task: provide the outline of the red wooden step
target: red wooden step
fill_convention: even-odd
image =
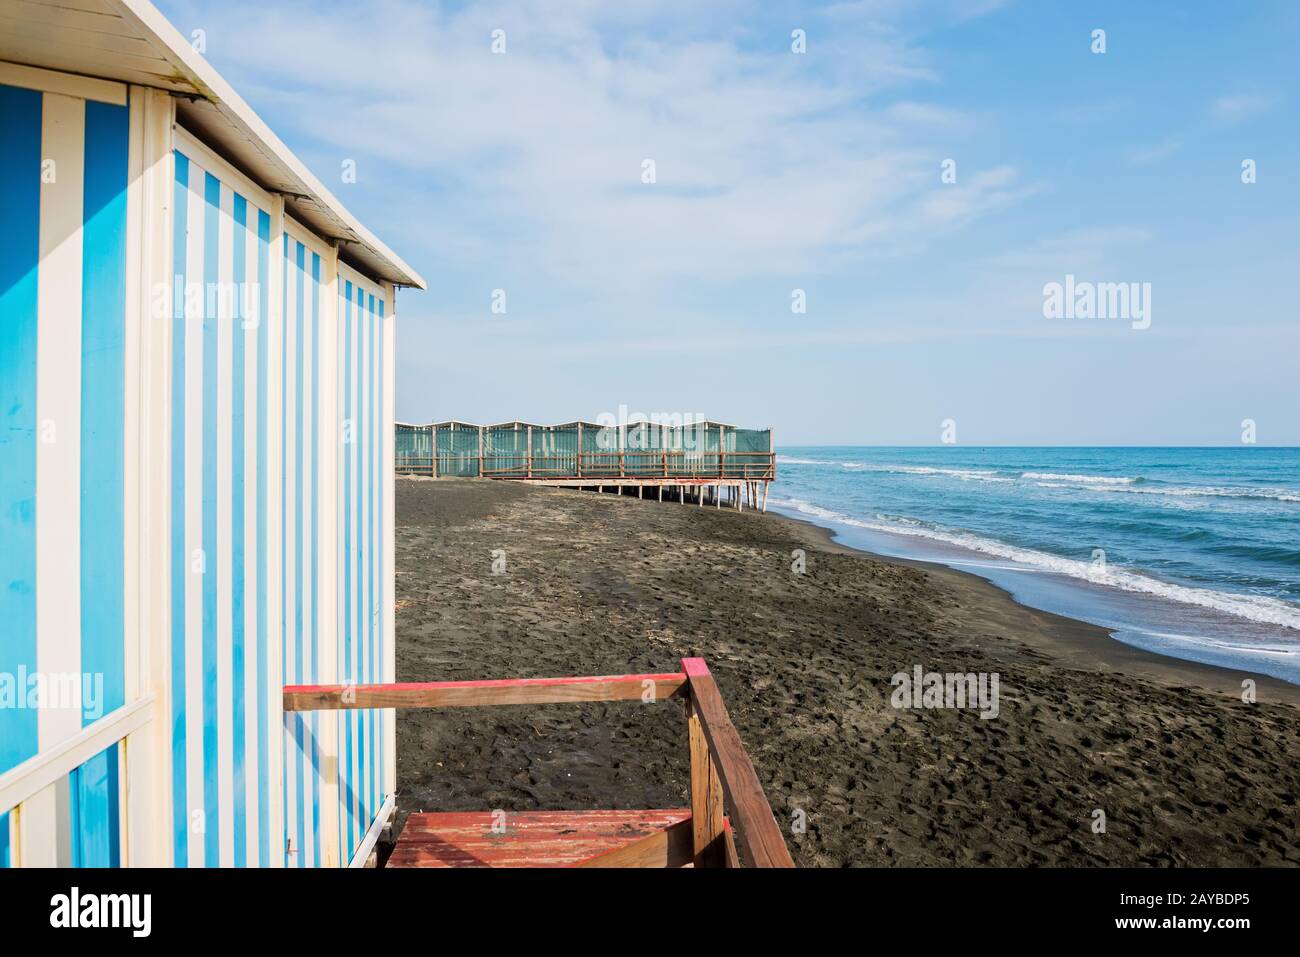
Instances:
[[[690,809],[624,810],[506,812],[503,819],[491,812],[412,813],[407,819],[386,867],[569,867],[636,842],[690,819]],[[494,833],[493,826],[500,819],[502,823]]]

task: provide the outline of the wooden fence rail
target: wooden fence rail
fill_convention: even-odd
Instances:
[[[792,860],[751,761],[728,714],[716,684],[702,657],[682,659],[683,672],[605,676],[381,684],[284,686],[284,711],[343,710],[377,708],[420,708],[547,704],[604,701],[640,701],[648,703],[671,699],[685,700],[690,761],[691,820],[689,836],[683,827],[589,862],[591,866],[630,865],[679,860],[684,855],[698,867],[739,865],[731,827],[738,833],[746,864],[756,867],[794,867]]]

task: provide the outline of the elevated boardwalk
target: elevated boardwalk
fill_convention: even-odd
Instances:
[[[609,488],[626,495],[631,488],[643,499],[647,489],[658,498],[705,505],[766,508],[768,486],[775,478],[775,456],[771,430],[742,429],[725,423],[703,422],[674,426],[643,422],[611,427],[585,421],[549,426],[517,421],[486,426],[450,421],[427,425],[396,423],[394,467],[398,473],[435,477],[477,477],[603,491]]]

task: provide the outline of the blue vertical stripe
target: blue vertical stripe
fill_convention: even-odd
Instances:
[[[362,681],[369,681],[368,658],[368,636],[373,596],[370,592],[365,561],[369,531],[369,495],[367,493],[360,504],[359,522],[362,530],[357,542],[356,571],[363,601],[358,609],[357,632],[359,642],[359,666]],[[356,286],[356,298],[359,343],[356,358],[360,391],[358,409],[361,443],[358,453],[361,478],[360,489],[369,488],[368,457],[370,441],[368,415],[369,398],[365,391],[366,381],[363,364],[366,358],[365,337],[367,333],[364,289]],[[369,822],[369,796],[366,779],[366,758],[372,754],[369,732],[369,712],[359,715],[358,735],[362,758],[358,770],[358,777],[354,784],[361,797],[361,814],[358,824],[358,838],[364,834]]]
[[[103,678],[103,714],[124,705],[124,494],[126,215],[128,110],[124,107],[88,101],[86,105],[83,229],[81,435],[81,651],[83,671]],[[90,724],[96,716],[83,714],[83,724]]]
[[[119,747],[115,744],[90,759],[71,773],[69,783],[72,866],[77,867],[120,867]]]
[[[257,581],[258,585],[257,604],[258,768],[259,796],[259,861],[263,868],[270,865],[270,737],[268,725],[268,672],[270,661],[268,647],[273,631],[267,617],[267,574],[268,570],[267,537],[269,530],[267,519],[269,427],[268,404],[268,331],[271,323],[269,288],[270,238],[270,215],[258,210],[258,268],[260,305],[257,335],[258,388],[257,405]]]
[[[371,293],[368,297],[368,316],[371,340],[370,357],[370,457],[371,489],[369,504],[371,510],[370,529],[370,547],[368,569],[370,575],[371,601],[369,616],[368,658],[371,668],[370,681],[375,682],[377,671],[378,617],[382,602],[379,593],[377,533],[379,527],[377,506],[380,473],[378,467],[380,435],[378,427],[379,415],[378,403],[379,387],[378,362],[378,324],[376,320],[375,297]],[[378,744],[379,712],[371,709],[368,713],[371,738],[371,761],[369,787],[371,799],[367,817],[368,823],[378,811]]]
[[[175,152],[173,256],[173,332],[171,422],[171,529],[172,549],[171,588],[172,673],[171,678],[173,759],[172,764],[174,805],[173,820],[175,837],[174,864],[184,866],[188,857],[188,834],[189,820],[186,766],[186,723],[185,585],[188,566],[185,544],[186,483],[185,474],[186,435],[185,430],[185,359],[186,349],[185,294],[187,251],[189,161],[183,154]]]
[[[305,394],[304,381],[304,318],[305,248],[301,242],[295,242],[295,264],[294,281],[296,285],[295,317],[296,339],[295,346],[296,390],[294,435],[295,481],[294,495],[295,533],[294,541],[295,623],[293,638],[296,682],[304,681],[304,631],[303,626],[304,558],[303,554],[304,534],[304,470],[303,451],[304,439],[303,418]],[[306,867],[306,815],[307,795],[304,789],[304,766],[306,742],[305,720],[302,712],[294,714],[294,733],[296,745],[293,756],[297,778],[297,863],[299,867]]]
[[[248,203],[244,197],[236,193],[233,197],[233,219],[232,279],[236,290],[234,315],[232,369],[232,406],[230,413],[232,440],[232,506],[231,510],[232,570],[232,714],[234,867],[245,867],[247,862],[246,775],[245,771],[246,727],[245,676],[246,672],[245,581],[246,570],[245,549],[245,487],[246,477],[245,454],[246,405],[245,390],[245,334],[244,291],[247,280]]]
[[[34,674],[37,668],[35,587],[36,583],[36,391],[38,310],[37,293],[42,114],[42,95],[37,92],[0,86],[0,125],[5,137],[0,153],[0,214],[5,252],[0,257],[0,401],[0,555],[0,621],[4,628],[0,669],[13,672],[16,681],[23,672]],[[14,690],[24,698],[12,707],[0,708],[0,773],[36,754],[38,747],[37,709],[27,706],[25,681]]]
[[[312,353],[311,357],[312,377],[312,429],[309,438],[311,445],[311,486],[312,492],[311,532],[312,627],[311,640],[314,673],[311,680],[318,683],[321,679],[322,673],[319,654],[320,604],[319,556],[321,545],[319,537],[319,522],[320,504],[318,500],[321,415],[320,390],[321,375],[320,352],[320,334],[321,258],[313,252],[311,272],[313,288],[311,323],[312,331]],[[315,854],[314,864],[319,866],[321,841],[320,816],[321,766],[319,748],[319,717],[314,711],[310,715],[311,737],[312,794],[312,820]]]
[[[82,670],[101,692],[93,710],[83,710],[83,726],[124,705],[124,503],[126,196],[128,181],[128,111],[126,107],[89,101],[85,107],[84,153],[81,395],[80,568]],[[88,761],[71,775],[73,860],[80,866],[115,866],[119,863],[118,748],[111,747]]]
[[[289,324],[287,288],[290,280],[289,239],[286,231],[282,236],[283,280],[281,284],[282,353],[281,360],[282,366],[280,420],[282,424],[280,458],[281,465],[280,512],[281,529],[280,582],[281,613],[278,631],[282,664],[282,682],[288,682],[292,675],[289,643],[291,639],[288,629],[288,599],[289,537],[288,532],[289,500],[288,457],[289,431],[286,420],[289,396],[288,387],[290,361],[285,333]],[[283,821],[287,829],[289,819],[288,788],[282,787]],[[288,762],[288,753],[282,748],[280,759],[283,779],[287,781],[289,770],[283,766]],[[290,863],[286,848],[284,862],[287,867]],[[292,735],[292,722],[288,727]]]
[[[355,510],[352,464],[356,441],[353,401],[353,384],[354,366],[352,360],[353,326],[352,283],[348,280],[345,284],[344,307],[345,311],[344,340],[341,356],[344,385],[343,411],[348,432],[343,458],[344,480],[343,581],[342,585],[344,598],[343,668],[344,682],[356,682],[356,676],[351,667],[354,632],[354,608],[352,584],[352,523]],[[339,791],[345,803],[345,817],[347,840],[344,858],[349,858],[354,845],[353,783],[350,776],[354,758],[354,731],[356,711],[347,711],[345,717],[346,761],[342,770],[343,786]]]
[[[7,868],[12,866],[12,859],[10,847],[10,817],[8,812],[0,814],[0,868]]]
[[[387,525],[383,508],[383,494],[387,488],[388,470],[394,465],[383,457],[382,440],[376,469],[380,480],[377,491],[380,516],[380,525],[377,536],[376,566],[380,583],[380,617],[376,631],[376,661],[380,669],[377,680],[386,680],[382,670],[386,660],[383,641],[389,620],[389,610],[387,606],[387,591],[383,586],[387,570],[385,542]],[[383,358],[387,344],[383,335],[383,295],[378,302],[379,307],[376,340],[378,344],[377,379],[380,384],[380,409],[376,418],[379,433],[381,437],[389,436],[391,431],[383,415],[383,390],[385,386],[383,375]],[[387,728],[381,715],[380,722],[380,739],[377,743],[378,762],[380,762],[380,799],[382,803],[385,783]]]
[[[218,866],[220,829],[219,800],[221,767],[218,759],[217,614],[217,479],[219,468],[217,455],[218,319],[211,309],[206,291],[216,288],[219,277],[218,266],[221,183],[212,173],[205,173],[203,351],[202,410],[203,431],[202,440],[202,683],[205,825],[205,865]]]

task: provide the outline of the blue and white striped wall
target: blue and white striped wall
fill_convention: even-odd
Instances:
[[[339,475],[339,600],[340,623],[339,672],[342,683],[371,683],[394,679],[387,676],[387,649],[391,641],[391,622],[385,611],[387,577],[393,573],[385,546],[385,505],[393,493],[389,484],[391,455],[385,440],[393,431],[385,416],[386,298],[376,286],[345,266],[339,269],[338,294],[339,338],[339,406],[344,433]],[[392,743],[391,713],[375,711],[341,711],[339,789],[342,806],[342,845],[355,851],[382,804],[386,791],[386,761],[391,761]]]
[[[281,198],[267,194],[158,111],[172,109],[165,95],[121,87],[120,103],[72,96],[60,74],[53,91],[0,85],[0,218],[6,243],[0,270],[0,622],[0,797],[39,777],[51,748],[77,735],[95,744],[94,722],[106,714],[130,718],[131,738],[107,746],[0,817],[0,864],[118,864],[130,846],[140,862],[190,866],[337,866],[349,864],[394,790],[392,712],[283,714],[282,684],[393,680],[392,495],[391,491],[393,292],[339,263],[336,250],[285,215]],[[98,675],[93,709],[8,706],[3,693],[20,675]],[[141,131],[140,103],[154,111]]]
[[[270,358],[271,214],[266,208],[211,168],[214,164],[192,146],[175,151],[171,384],[171,700],[174,861],[195,866],[254,866],[276,862],[281,842],[270,813],[279,709],[275,676],[281,634],[270,616],[268,566],[279,559],[268,552],[271,498],[279,493],[270,479],[270,422],[280,404],[270,401],[277,382]]]
[[[124,451],[125,431],[128,106],[0,84],[0,233],[5,239],[0,264],[0,623],[0,775],[67,740],[124,702],[124,563],[129,537],[125,525]],[[116,746],[100,753],[26,804],[24,831],[45,835],[44,846],[30,849],[26,857],[36,863],[112,866],[120,862],[120,757]],[[11,862],[18,821],[0,816],[0,863]],[[29,695],[33,675],[70,692],[40,701]]]

